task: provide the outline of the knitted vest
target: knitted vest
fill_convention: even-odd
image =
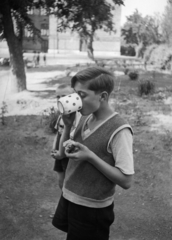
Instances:
[[[115,184],[106,177],[90,163],[87,161],[81,161],[69,160],[69,161],[65,176],[65,180],[63,189],[64,195],[69,201],[71,198],[69,200],[65,192],[72,193],[77,197],[76,201],[74,196],[72,199],[72,201],[77,204],[78,202],[77,198],[85,198],[91,199],[94,201],[101,201],[113,196],[115,191]],[[80,122],[76,130],[74,137],[74,141],[79,142],[88,147],[92,151],[100,158],[111,166],[115,166],[115,160],[112,154],[107,151],[108,142],[111,136],[114,132],[116,133],[124,128],[128,128],[132,131],[131,127],[127,123],[126,121],[117,114],[116,114],[106,121],[90,135],[84,140],[82,139],[81,134],[82,127],[86,117],[82,117]]]

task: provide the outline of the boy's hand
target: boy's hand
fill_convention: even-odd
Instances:
[[[55,159],[60,159],[59,151],[57,150],[52,150],[50,155]]]
[[[76,161],[85,161],[85,160],[89,161],[91,160],[94,153],[87,148],[87,147],[80,143],[69,140],[70,141],[66,141],[64,144],[65,149],[65,153],[67,157]],[[72,147],[72,151],[71,149]]]
[[[76,112],[74,112],[68,115],[62,115],[62,118],[65,126],[68,127],[72,127],[74,120],[75,120]]]
[[[68,140],[63,143],[63,147],[65,147],[65,151],[68,153],[73,153],[78,151],[78,149],[74,144],[76,143],[72,140],[70,139]]]

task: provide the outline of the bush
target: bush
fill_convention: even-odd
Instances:
[[[128,75],[131,80],[137,80],[138,79],[138,75],[139,75],[137,71],[130,71],[129,70]]]
[[[153,94],[155,90],[155,84],[150,80],[141,80],[138,85],[138,92],[140,96],[145,95]]]
[[[130,56],[135,56],[136,54],[135,48],[133,46],[129,45],[124,45],[126,46],[122,45],[120,49],[120,51],[121,55]]]

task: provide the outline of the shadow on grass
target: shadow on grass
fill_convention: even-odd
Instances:
[[[28,92],[33,93],[33,96],[37,98],[44,99],[50,99],[55,98],[55,90],[39,90],[41,91],[37,90],[33,91],[34,90],[28,90]]]
[[[51,87],[49,86],[54,86],[54,85],[63,83],[64,84],[70,84],[70,81],[72,77],[71,76],[68,76],[64,77],[59,77],[61,78],[57,77],[51,78],[48,80],[47,78],[48,82],[46,81],[45,81],[40,84],[47,84],[47,88],[48,86]]]
[[[35,93],[35,97],[48,98],[53,98],[55,93],[56,85],[62,83],[71,85],[70,84],[70,82],[72,77],[71,76],[59,77],[58,76],[53,78],[48,78],[47,80],[40,83],[40,85],[44,85],[45,86],[44,88],[48,87],[46,88],[54,87],[54,90],[50,90],[48,89],[37,91],[32,90],[29,92]],[[124,76],[117,76],[115,79],[115,88],[114,92],[119,92],[123,91],[125,93],[129,92],[130,93],[134,91],[135,93],[136,94],[137,94],[139,82],[139,80],[135,80],[135,81],[130,80],[128,76],[126,75],[122,75]],[[153,81],[156,85],[156,88],[167,87],[171,86],[172,82],[170,74],[156,73],[154,79],[152,76],[153,73],[149,72],[146,73],[144,73],[140,74],[139,79],[149,79]]]
[[[84,68],[95,65],[96,64],[73,64],[72,66],[70,65],[52,65],[42,66],[34,68],[27,68],[27,72],[43,72],[58,71],[65,71],[67,69],[71,69],[73,71],[77,71],[81,68]]]
[[[46,81],[39,83],[40,87],[42,85],[44,85],[44,90],[28,90],[28,92],[30,92],[34,94],[34,97],[45,98],[50,98],[50,99],[55,97],[55,93],[56,85],[59,84],[67,84],[71,85],[70,84],[71,77],[67,76],[68,77],[55,78],[57,77],[53,78],[52,78]],[[54,87],[54,90],[48,89],[46,91],[46,86],[47,88]]]
[[[70,66],[58,65],[49,65],[45,66],[42,66],[34,68],[27,68],[27,72],[42,72],[57,71],[64,71]]]

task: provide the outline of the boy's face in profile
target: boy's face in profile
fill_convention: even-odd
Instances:
[[[97,93],[93,91],[88,89],[88,83],[86,83],[76,82],[76,83],[74,87],[75,92],[81,97],[83,106],[81,110],[80,111],[81,114],[86,116],[97,111],[100,107],[101,101],[100,102],[101,97],[101,93]]]
[[[56,95],[57,101],[62,97],[63,97],[72,93],[73,93],[73,89],[72,88],[67,86],[67,87],[60,89],[60,88],[56,90]]]

